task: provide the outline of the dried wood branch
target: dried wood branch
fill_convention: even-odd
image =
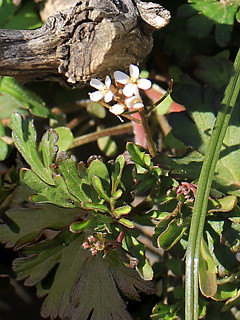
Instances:
[[[93,77],[104,78],[106,74],[111,74],[112,71],[126,69],[130,63],[137,63],[141,60],[152,50],[152,32],[165,26],[170,21],[170,13],[158,4],[141,2],[140,0],[84,0],[75,2],[71,1],[71,7],[50,16],[41,28],[34,30],[0,30],[0,75],[14,76],[22,81],[37,80],[52,80],[66,83],[70,85],[79,86],[83,85]]]

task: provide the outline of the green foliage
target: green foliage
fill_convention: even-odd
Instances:
[[[0,161],[4,160],[6,157],[8,153],[8,147],[7,143],[3,140],[1,138],[5,136],[5,130],[3,126],[1,121],[0,120]]]
[[[159,33],[154,33],[155,46],[142,74],[160,84],[162,79],[158,74],[174,77],[173,93],[152,113],[149,123],[159,151],[153,159],[147,150],[129,141],[130,135],[119,138],[101,135],[101,131],[119,127],[119,119],[108,112],[103,105],[86,100],[88,89],[67,89],[52,83],[22,84],[12,77],[1,77],[0,82],[0,241],[9,251],[14,250],[13,271],[8,268],[17,280],[23,280],[25,286],[35,286],[38,297],[42,298],[41,316],[66,320],[115,319],[185,319],[184,308],[186,294],[184,290],[186,250],[192,245],[188,240],[199,177],[204,158],[209,149],[209,144],[217,114],[232,72],[233,62],[239,44],[240,1],[227,1],[207,0],[185,1],[180,0],[161,3],[171,11],[172,19],[170,24]],[[240,297],[239,278],[240,271],[238,257],[240,245],[239,132],[239,109],[235,108],[221,150],[208,200],[202,240],[200,244],[199,271],[195,276],[199,282],[199,305],[195,312],[199,319],[238,319]],[[0,5],[0,28],[30,29],[42,26],[36,4],[31,0],[22,0],[21,4],[15,5],[12,0],[1,0]],[[79,138],[90,144],[76,148]],[[5,278],[4,267],[0,263],[1,279]],[[92,133],[96,136],[96,142],[87,139]],[[146,93],[149,100],[154,92],[153,88]],[[19,153],[15,160],[14,145]],[[115,159],[107,161],[105,157]]]
[[[163,304],[164,303],[160,303],[154,308],[153,312],[152,319],[161,320],[159,319],[168,320],[175,320],[177,319],[177,315],[178,307],[177,305],[171,305],[171,306]]]
[[[0,77],[0,94],[1,92],[0,101],[9,104],[10,110],[5,110],[2,114],[3,118],[10,115],[12,111],[16,111],[18,110],[25,109],[29,111],[33,115],[41,117],[46,118],[50,115],[49,110],[46,106],[45,102],[38,96],[23,86],[18,81],[11,77]]]
[[[13,139],[18,149],[37,175],[45,182],[48,184],[54,184],[53,181],[51,169],[48,165],[52,162],[52,159],[57,151],[54,147],[53,143],[48,143],[49,141],[53,141],[57,139],[57,137],[53,132],[44,136],[42,141],[45,146],[43,153],[42,151],[43,161],[40,157],[37,149],[36,142],[36,133],[35,129],[33,125],[33,120],[27,117],[27,121],[23,121],[23,119],[20,114],[14,113],[11,117],[11,127],[13,131]],[[46,143],[43,142],[46,140]],[[51,148],[51,150],[48,149]]]
[[[0,22],[1,20],[0,26],[1,28],[10,29],[33,29],[41,26],[43,24],[42,23],[37,12],[36,11],[36,7],[33,1],[24,2],[23,5],[17,6],[19,5],[14,4],[13,1],[9,0],[2,0],[0,3]]]
[[[56,143],[57,146],[60,151],[64,151],[68,150],[73,141],[74,138],[72,133],[70,129],[65,127],[58,127],[53,129],[58,133],[58,139]]]
[[[196,1],[188,0],[189,4],[185,4],[179,7],[178,13],[182,17],[186,18],[190,17],[188,21],[188,27],[189,33],[196,37],[203,38],[207,37],[215,25],[215,38],[218,45],[222,47],[227,45],[230,41],[231,37],[231,34],[235,20],[235,16],[239,23],[239,13],[240,1],[235,0],[227,2],[227,3],[215,0],[208,1],[204,0],[194,0]]]
[[[14,260],[14,269],[19,279],[25,279],[25,285],[38,285],[40,297],[45,281],[49,281],[54,269],[55,275],[48,291],[48,295],[42,307],[42,316],[65,317],[70,314],[74,317],[85,314],[84,319],[93,311],[97,318],[104,314],[107,319],[113,313],[126,319],[130,318],[116,288],[129,298],[138,300],[139,296],[135,288],[148,293],[154,293],[153,284],[141,279],[138,274],[145,279],[151,280],[153,276],[152,270],[145,256],[144,245],[129,234],[125,249],[128,255],[121,249],[115,249],[120,246],[115,240],[120,232],[125,232],[124,228],[131,230],[135,223],[128,218],[131,214],[132,207],[126,200],[123,191],[127,189],[129,185],[125,186],[124,181],[129,180],[129,170],[125,171],[126,164],[123,155],[118,156],[115,163],[106,164],[97,157],[90,160],[87,166],[82,163],[77,164],[75,157],[69,156],[66,152],[58,151],[57,145],[58,135],[54,130],[47,131],[42,138],[39,151],[36,144],[36,132],[31,118],[24,119],[18,114],[12,114],[11,119],[11,127],[13,131],[13,138],[17,147],[31,168],[21,170],[20,177],[23,183],[32,189],[31,201],[38,203],[46,203],[46,205],[31,209],[14,209],[6,212],[4,218],[5,224],[0,225],[0,241],[8,247],[13,247],[22,251],[26,257]],[[94,247],[99,253],[96,257],[83,247],[87,237],[92,234],[102,242],[101,247]],[[52,239],[38,242],[38,237],[47,229],[59,231]],[[137,272],[124,265],[131,263],[129,254],[136,259],[136,268]],[[132,152],[134,159],[139,152],[136,148]],[[101,292],[108,296],[105,303]],[[99,291],[95,288],[97,282],[99,282]],[[66,280],[66,286],[62,282],[63,276]],[[150,166],[150,157],[145,157]],[[70,278],[65,276],[68,269]],[[132,189],[135,184],[132,179]],[[104,251],[104,257],[100,254]],[[93,277],[94,273],[98,278]],[[86,295],[88,291],[90,296]]]
[[[202,154],[205,154],[208,146],[212,128],[216,117],[217,107],[220,103],[222,96],[221,88],[227,83],[231,67],[230,62],[227,58],[227,53],[225,52],[211,58],[201,57],[199,60],[199,69],[196,70],[195,75],[201,81],[206,82],[204,87],[195,81],[186,76],[182,76],[180,83],[176,83],[174,87],[174,99],[185,106],[188,114],[180,114],[174,113],[170,115],[170,122],[173,128],[174,135],[186,145],[191,147],[200,153],[188,154],[186,157],[176,161],[183,171],[184,176],[186,174],[194,180],[198,178],[200,167],[199,162],[201,162]],[[221,191],[237,195],[239,194],[239,188],[238,184],[239,178],[239,168],[237,159],[239,158],[239,148],[235,147],[240,143],[237,139],[239,127],[239,120],[238,111],[236,111],[233,116],[227,131],[215,174],[214,179],[214,186]]]
[[[7,208],[8,204],[11,200],[12,195],[18,183],[18,174],[17,170],[14,167],[9,170],[10,171],[5,172],[1,172],[0,179],[0,212],[2,213]]]

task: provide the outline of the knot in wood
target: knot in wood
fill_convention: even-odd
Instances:
[[[116,70],[126,70],[131,63],[137,64],[152,50],[152,32],[165,26],[170,21],[170,13],[158,4],[149,2],[145,3],[139,0],[84,0],[80,1],[68,0],[61,0],[63,10],[55,13],[49,17],[41,28],[34,30],[1,30],[0,35],[0,56],[0,75],[9,75],[14,76],[24,81],[33,80],[55,80],[66,83],[71,86],[80,86],[85,84],[92,78],[102,78]],[[60,0],[52,0],[52,2],[60,3]]]
[[[138,0],[135,4],[131,1],[127,0],[92,0],[88,1],[78,1],[67,16],[62,35],[66,32],[66,41],[59,46],[57,50],[57,57],[61,62],[58,71],[66,77],[68,83],[77,85],[86,83],[92,78],[96,77],[103,78],[108,73],[121,69],[126,69],[130,63],[137,63],[141,60],[151,51],[152,45],[152,38],[151,34],[154,30],[162,28],[169,22],[170,16],[169,12],[158,4],[148,3],[144,3]],[[68,35],[71,31],[71,36]]]

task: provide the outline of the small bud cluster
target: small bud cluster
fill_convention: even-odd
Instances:
[[[95,234],[97,235],[94,236],[92,235],[88,237],[87,241],[83,242],[82,247],[82,248],[87,249],[90,251],[93,256],[96,256],[98,252],[100,252],[104,250],[105,248],[105,246],[102,235]]]
[[[175,190],[177,199],[178,198],[182,196],[183,196],[186,201],[192,203],[193,203],[195,199],[196,189],[197,191],[196,185],[186,182],[181,182],[177,188]]]
[[[139,89],[144,90],[148,90],[153,85],[149,79],[144,79],[140,78],[140,71],[137,65],[130,64],[129,70],[130,76],[120,71],[115,71],[114,73],[115,85],[112,84],[111,78],[107,75],[104,83],[97,79],[92,79],[89,84],[96,89],[98,90],[89,94],[90,100],[95,102],[100,101],[104,104],[103,105],[111,103],[108,107],[110,112],[118,116],[129,110],[132,111],[140,109],[144,107],[142,100],[140,96]]]

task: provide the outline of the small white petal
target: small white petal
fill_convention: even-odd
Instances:
[[[129,109],[133,106],[134,102],[135,99],[136,101],[136,97],[134,96],[131,97],[126,99],[125,102],[128,109]]]
[[[133,96],[133,95],[135,91],[135,87],[137,87],[135,84],[129,83],[123,88],[123,93],[126,97],[130,97]]]
[[[108,91],[104,96],[104,101],[107,103],[111,101],[112,101],[113,97],[113,95],[112,91]]]
[[[107,75],[105,80],[105,84],[108,89],[110,88],[111,84],[111,78]]]
[[[135,84],[133,90],[134,88],[134,95],[138,97],[140,97],[140,93],[139,92],[137,84],[136,86]]]
[[[136,81],[139,77],[140,72],[138,66],[131,64],[129,68],[131,78],[132,78]]]
[[[91,78],[90,85],[91,86],[99,90],[100,90],[104,88],[104,84],[99,80],[94,78],[92,80]]]
[[[90,100],[95,102],[100,101],[103,97],[104,96],[103,93],[100,92],[100,91],[96,91],[92,93],[89,93]]]
[[[139,109],[144,107],[144,106],[140,97],[136,96],[132,96],[132,97],[126,99],[125,102],[127,106],[127,108],[131,110],[132,109]]]
[[[116,115],[120,115],[121,114],[125,111],[124,107],[125,106],[120,104],[116,104],[112,106],[109,110],[110,112]]]
[[[131,78],[126,74],[120,71],[115,71],[114,73],[114,77],[116,81],[122,84],[127,84],[129,82],[129,78]]]
[[[138,88],[142,89],[143,90],[147,90],[151,88],[152,84],[150,80],[148,79],[139,79],[138,84]]]
[[[144,108],[144,107],[143,103],[138,102],[140,103],[135,103],[133,106],[134,109],[139,109]]]

